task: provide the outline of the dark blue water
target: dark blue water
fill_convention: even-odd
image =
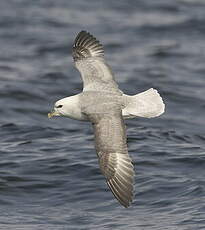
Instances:
[[[205,229],[205,64],[205,0],[175,0],[169,1],[159,0],[117,1],[111,0],[107,1],[27,0],[2,0],[0,4],[0,150],[0,230],[79,229],[98,229],[181,230],[192,230]],[[76,34],[82,29],[88,31],[97,37],[105,46],[106,57],[114,72],[121,89],[128,94],[134,94],[152,87],[158,89],[166,104],[166,112],[163,116],[153,119],[138,119],[127,121],[127,128],[129,152],[135,164],[135,197],[132,206],[126,209],[119,205],[108,189],[100,172],[94,147],[92,129],[89,124],[64,118],[48,120],[47,114],[56,100],[80,92],[82,88],[81,77],[73,65],[71,54],[71,47]]]

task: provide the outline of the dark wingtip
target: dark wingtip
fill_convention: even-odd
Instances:
[[[129,196],[125,196],[122,192],[123,191],[120,191],[116,190],[116,188],[114,184],[110,181],[107,181],[107,183],[111,191],[114,196],[123,207],[128,208],[131,204],[133,200],[133,190],[131,194],[126,194]]]
[[[103,47],[100,43],[94,36],[87,32],[83,30],[82,31],[78,33],[74,42],[73,49],[73,55],[74,61],[90,57],[103,57],[104,55]]]

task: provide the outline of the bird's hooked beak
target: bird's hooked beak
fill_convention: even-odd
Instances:
[[[60,116],[60,113],[56,110],[51,111],[49,114],[48,112],[48,117],[49,119],[53,117],[54,116]]]

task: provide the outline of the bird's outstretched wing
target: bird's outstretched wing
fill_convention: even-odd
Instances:
[[[83,91],[94,90],[102,91],[117,92],[119,91],[118,87],[115,81],[112,73],[110,67],[106,63],[104,57],[104,53],[103,46],[92,35],[85,31],[81,31],[77,36],[74,43],[73,48],[73,57],[76,68],[80,71],[83,82],[84,87]]]
[[[94,128],[96,149],[99,160],[100,169],[105,177],[108,185],[112,192],[116,198],[124,207],[128,207],[133,197],[133,189],[134,171],[132,163],[128,153],[126,139],[126,134],[125,125],[122,118],[121,112],[110,108],[109,113],[101,114],[96,114],[88,115],[93,124]]]

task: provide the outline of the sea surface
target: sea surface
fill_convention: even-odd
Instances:
[[[81,230],[85,229],[150,230],[205,230],[205,0],[128,0],[90,1],[70,0],[0,0],[0,230]],[[82,89],[82,83],[79,72],[75,69],[71,55],[74,38],[80,30],[86,30],[98,38],[104,46],[107,61],[112,68],[121,90],[128,94],[135,94],[153,87],[159,91],[166,105],[166,113],[160,117],[151,119],[139,118],[126,121],[129,151],[135,166],[135,197],[132,205],[127,210],[117,202],[107,187],[104,178],[100,172],[94,146],[92,126],[88,123],[64,118],[47,119],[47,114],[52,108],[54,102],[61,98],[79,93]]]

